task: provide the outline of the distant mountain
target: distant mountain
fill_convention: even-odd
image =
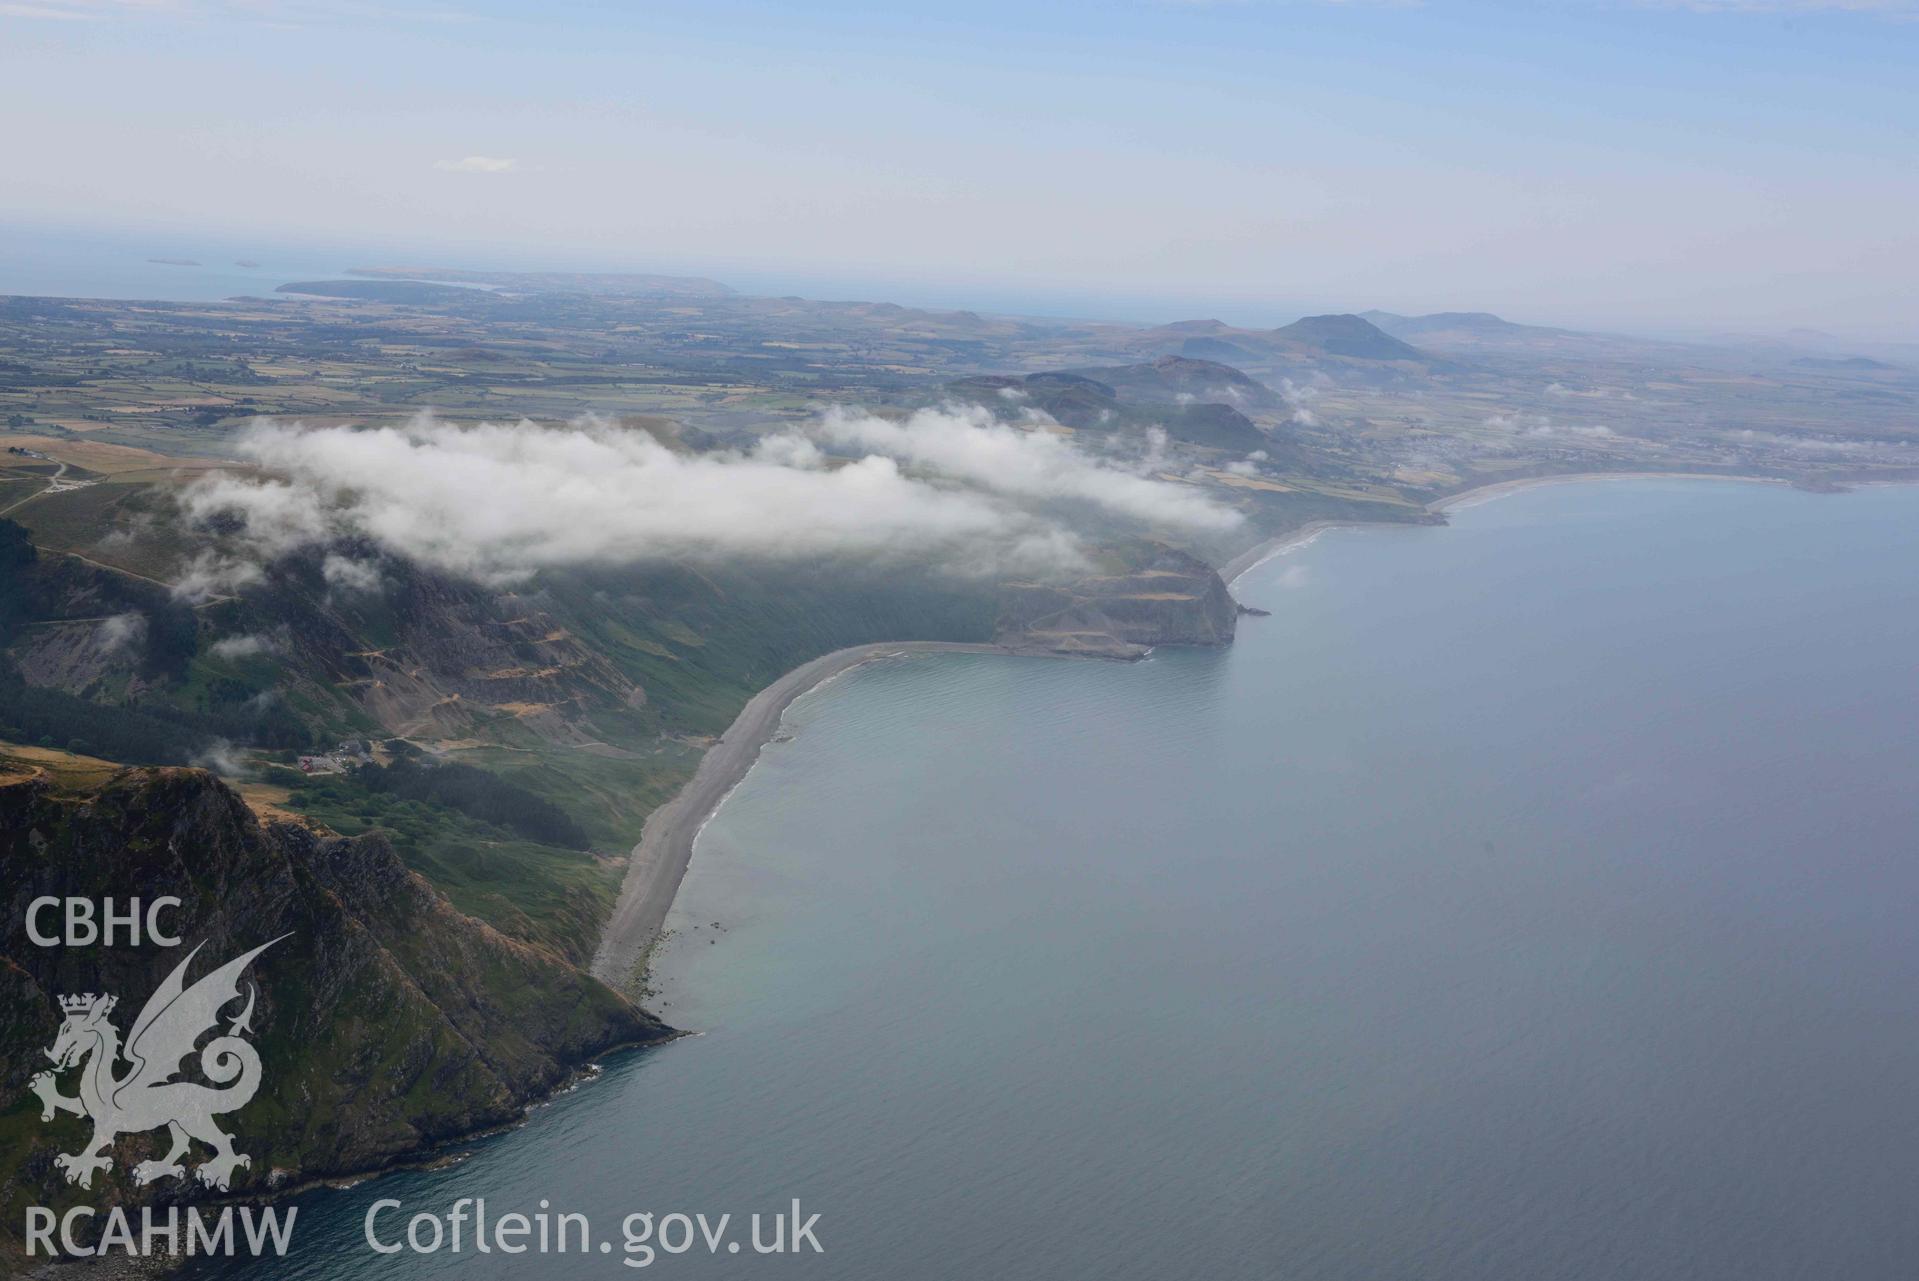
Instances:
[[[1215,336],[1236,332],[1233,327],[1217,319],[1197,319],[1170,323],[1160,328],[1174,333]]]
[[[1145,363],[1076,371],[1082,375],[1108,385],[1126,399],[1171,403],[1215,402],[1245,410],[1279,409],[1282,401],[1270,388],[1232,366],[1214,361],[1173,355]]]
[[[1431,373],[1443,362],[1387,333],[1360,316],[1348,314],[1310,316],[1278,329],[1237,329],[1216,320],[1186,320],[1138,331],[1136,348],[1145,353],[1170,354],[1198,364],[1255,369],[1264,377],[1290,376],[1315,368],[1329,360],[1345,362],[1346,378],[1368,383],[1400,380],[1408,374],[1403,364],[1418,363]]]
[[[1410,316],[1372,309],[1361,316],[1391,336],[1416,345],[1430,353],[1457,354],[1553,355],[1580,358],[1647,358],[1670,345],[1657,340],[1518,323],[1489,312],[1450,311]]]
[[[1113,387],[1082,375],[1059,373],[1040,373],[1031,375],[984,375],[949,381],[942,390],[952,398],[990,408],[1001,415],[1013,415],[1026,408],[1036,409],[1075,429],[1107,430],[1119,424],[1121,407]]]
[[[1155,350],[1176,349],[1174,354],[1198,361],[1237,363],[1259,363],[1269,354],[1262,351],[1261,334],[1256,331],[1238,329],[1216,319],[1197,319],[1174,322],[1145,331],[1143,335]]]
[[[1211,361],[1238,362],[1257,361],[1260,357],[1252,348],[1217,337],[1200,336],[1182,340],[1178,354],[1191,358]]]
[[[1029,375],[987,375],[946,383],[947,394],[1010,415],[1023,408],[1039,409],[1062,424],[1086,432],[1142,432],[1151,427],[1161,428],[1172,440],[1244,454],[1262,450],[1271,455],[1292,449],[1291,442],[1274,438],[1231,404],[1179,399],[1180,393],[1167,390],[1189,371],[1162,372],[1164,361],[1100,371],[1119,380],[1119,384],[1080,373],[1046,372]],[[1122,394],[1123,386],[1146,390],[1146,394]],[[1181,365],[1206,364],[1169,358]],[[1237,371],[1224,371],[1252,384]]]
[[[1265,451],[1270,457],[1276,453],[1275,441],[1238,409],[1220,402],[1178,406],[1166,405],[1156,417],[1171,438],[1207,447],[1238,453]]]
[[[1508,321],[1490,312],[1445,312],[1408,316],[1377,310],[1360,313],[1364,319],[1391,335],[1408,341],[1425,336],[1445,333],[1509,336],[1516,336],[1532,332],[1564,333],[1564,330],[1545,330]]]
[[[1703,345],[1735,349],[1748,355],[1756,355],[1786,367],[1866,374],[1891,372],[1908,373],[1919,367],[1919,343],[1841,337],[1815,329],[1800,327],[1781,334],[1729,331],[1702,334],[1695,341]]]
[[[1425,362],[1428,358],[1419,349],[1387,333],[1361,316],[1350,314],[1329,314],[1307,317],[1271,332],[1274,341],[1298,351],[1362,360]]]
[[[1796,366],[1811,368],[1845,371],[1882,371],[1898,369],[1895,365],[1865,356],[1831,357],[1805,356],[1794,359],[1791,363]]]

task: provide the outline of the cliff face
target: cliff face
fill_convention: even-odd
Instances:
[[[388,734],[459,738],[489,719],[509,715],[541,740],[572,743],[591,738],[579,723],[596,709],[640,706],[646,694],[608,659],[584,645],[533,596],[492,590],[393,558],[367,555],[362,562],[380,576],[377,590],[350,591],[327,584],[316,555],[289,557],[272,567],[267,584],[249,593],[230,627],[270,635],[286,657],[283,673],[312,700],[347,699]]]
[[[1004,590],[999,634],[1002,642],[1054,652],[1133,656],[1156,645],[1226,645],[1234,638],[1239,609],[1222,579],[1209,565],[1183,552],[1163,548],[1140,567],[1124,574],[1089,578],[1064,586],[1028,583],[1008,584]]]
[[[655,1019],[549,951],[510,939],[457,911],[420,877],[406,870],[382,837],[323,837],[293,825],[262,826],[235,793],[200,770],[129,768],[74,792],[43,776],[0,781],[0,916],[6,926],[0,985],[0,1235],[18,1230],[21,1206],[184,1199],[199,1189],[178,1179],[136,1191],[128,1171],[135,1162],[162,1154],[164,1133],[123,1137],[111,1150],[115,1167],[84,1192],[68,1187],[52,1163],[55,1153],[77,1151],[91,1131],[87,1121],[63,1114],[44,1124],[29,1085],[59,1030],[61,994],[103,992],[121,997],[115,1021],[124,1032],[155,987],[198,943],[206,945],[187,981],[280,935],[291,935],[258,958],[247,977],[260,989],[252,1025],[264,1072],[258,1097],[223,1121],[253,1165],[235,1174],[234,1193],[257,1192],[293,1180],[379,1168],[430,1144],[503,1123],[593,1055],[614,1045],[660,1040],[670,1033]],[[184,947],[45,948],[26,934],[25,909],[38,896],[148,900],[170,893],[185,904],[168,919]]]

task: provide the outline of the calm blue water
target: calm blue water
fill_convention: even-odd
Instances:
[[[1733,484],[1638,482],[1556,486],[1458,512],[1450,529],[1340,531],[1241,580],[1243,598],[1272,609],[1228,653],[1164,652],[1137,666],[953,657],[861,669],[808,699],[702,838],[663,968],[669,1019],[705,1035],[633,1057],[459,1167],[306,1198],[293,1259],[249,1276],[617,1277],[621,1256],[372,1256],[359,1223],[376,1196],[440,1212],[460,1196],[486,1196],[492,1210],[577,1209],[611,1238],[628,1211],[768,1211],[800,1197],[827,1251],[817,1258],[658,1257],[668,1275],[881,1278],[1257,1278],[1449,1281],[1910,1278],[1919,1261],[1919,489],[1830,497]]]
[[[238,297],[268,297],[288,282],[341,279],[356,267],[440,262],[445,253],[413,246],[266,242],[240,236],[193,235],[171,231],[73,231],[0,224],[0,295],[204,303]]]
[[[393,250],[264,242],[239,236],[198,235],[159,230],[149,232],[69,230],[0,223],[0,295],[187,301],[214,301],[236,296],[267,296],[288,281],[340,278],[347,268],[389,262]],[[181,260],[195,265],[152,261],[159,258]]]

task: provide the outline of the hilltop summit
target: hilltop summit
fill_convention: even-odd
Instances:
[[[1392,336],[1360,316],[1352,314],[1327,314],[1307,317],[1272,331],[1273,338],[1296,348],[1321,354],[1362,360],[1405,361],[1423,361],[1427,357],[1416,348]]]

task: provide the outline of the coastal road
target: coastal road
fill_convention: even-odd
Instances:
[[[646,951],[658,935],[690,860],[698,832],[729,792],[745,777],[766,742],[777,732],[784,712],[798,697],[827,680],[861,664],[885,657],[932,653],[1020,654],[1020,649],[993,644],[926,641],[870,644],[834,651],[793,669],[755,695],[700,763],[693,778],[669,801],[647,817],[639,844],[632,851],[619,898],[590,969],[597,978],[621,990],[633,991]]]

